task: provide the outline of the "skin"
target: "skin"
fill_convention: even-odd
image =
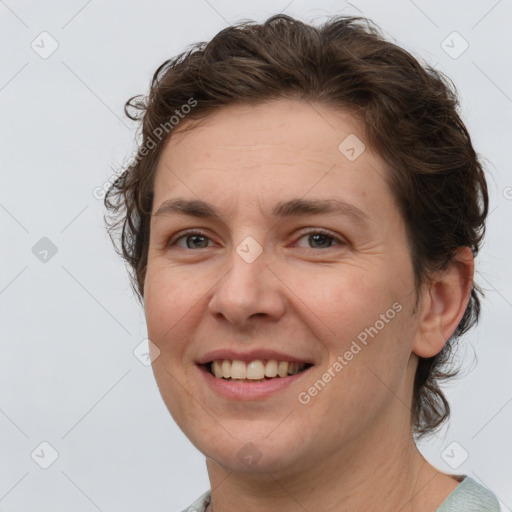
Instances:
[[[183,120],[166,145],[155,176],[153,214],[165,200],[180,197],[205,200],[219,208],[222,221],[178,215],[153,215],[144,295],[148,335],[160,352],[152,366],[163,400],[177,424],[206,458],[212,493],[212,505],[215,512],[252,511],[434,511],[459,483],[455,478],[437,470],[423,458],[412,439],[410,423],[413,381],[418,357],[431,357],[440,351],[462,317],[471,292],[473,261],[470,249],[462,248],[452,264],[421,289],[419,310],[415,311],[416,292],[405,226],[386,180],[387,166],[368,146],[355,161],[349,161],[337,148],[350,133],[365,141],[362,125],[347,112],[294,100],[278,100],[255,106],[231,106],[220,109],[189,131],[191,121]],[[195,362],[201,355],[218,348],[275,348],[315,363],[308,374],[282,392],[262,400],[237,402],[218,395],[207,385]],[[338,213],[276,219],[271,216],[272,207],[281,200],[301,198],[337,198],[354,205],[367,215],[365,227]],[[397,302],[403,307],[306,406],[298,401],[299,393],[308,390],[367,327],[372,326]],[[235,248],[249,235],[264,249],[252,264],[241,258]],[[250,442],[260,459],[249,467],[236,455]],[[328,229],[333,239],[311,238],[304,228]],[[205,238],[180,238],[180,233],[189,228],[199,229]]]

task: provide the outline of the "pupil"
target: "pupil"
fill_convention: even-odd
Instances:
[[[322,239],[324,239],[324,241],[330,238],[326,235],[321,234],[317,234],[315,235],[310,235],[310,238],[314,239],[318,239],[319,236]],[[316,241],[315,242],[316,244]]]
[[[193,241],[191,245],[189,242],[189,240],[193,239],[198,240],[196,239],[201,239],[205,240],[205,237],[201,235],[190,235],[187,239],[187,247],[189,248],[194,248],[198,246],[193,243]],[[190,246],[192,245],[192,247]]]

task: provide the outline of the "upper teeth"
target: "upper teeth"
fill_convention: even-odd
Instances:
[[[216,378],[246,379],[255,380],[263,379],[265,377],[285,377],[289,374],[295,374],[306,367],[304,363],[270,360],[255,360],[248,362],[237,360],[214,360],[212,366],[212,370]]]

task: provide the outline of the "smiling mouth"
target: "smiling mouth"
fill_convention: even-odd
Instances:
[[[231,381],[261,382],[278,378],[283,378],[303,372],[314,365],[308,363],[304,363],[261,359],[250,361],[220,359],[209,362],[203,365],[215,378]]]

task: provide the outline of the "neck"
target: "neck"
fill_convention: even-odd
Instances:
[[[458,483],[454,478],[439,471],[428,463],[418,450],[410,432],[410,426],[405,424],[406,434],[401,428],[391,429],[392,434],[383,436],[374,431],[361,434],[340,452],[333,451],[332,456],[307,464],[303,461],[302,470],[297,470],[298,464],[286,471],[274,472],[270,469],[256,474],[234,472],[222,467],[211,459],[206,459],[212,492],[212,507],[207,510],[217,512],[233,512],[241,510],[248,512],[290,512],[300,510],[321,510],[327,512],[345,512],[362,509],[368,512],[434,512]]]

